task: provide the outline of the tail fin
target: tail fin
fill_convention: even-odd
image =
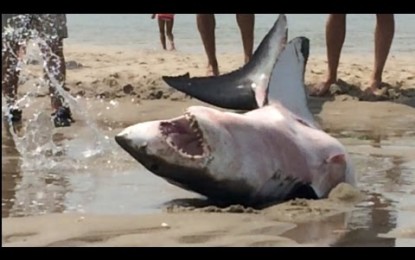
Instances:
[[[189,74],[174,77],[164,76],[162,78],[168,85],[184,93],[207,103],[223,108],[241,110],[251,110],[257,108],[256,95],[257,90],[266,89],[276,61],[287,41],[287,35],[288,33],[286,16],[282,14],[278,18],[274,25],[261,42],[253,55],[252,59],[246,65],[239,69],[230,73],[219,76],[205,77],[196,77],[190,78]]]

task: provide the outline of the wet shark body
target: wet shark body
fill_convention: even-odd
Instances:
[[[202,194],[211,200],[248,205],[258,205],[282,201],[296,197],[311,198],[325,197],[331,189],[341,182],[350,182],[353,173],[346,152],[339,142],[318,129],[307,125],[284,107],[274,104],[241,115],[236,113],[223,112],[210,108],[198,106],[190,107],[184,115],[173,119],[147,122],[129,127],[115,137],[118,144],[152,173],[179,187]]]
[[[126,151],[152,173],[179,187],[199,193],[213,200],[248,205],[258,205],[282,201],[296,197],[313,198],[321,198],[327,196],[331,189],[341,182],[354,183],[354,174],[350,159],[341,143],[320,129],[314,121],[311,113],[308,109],[304,84],[305,56],[309,49],[308,38],[298,37],[287,43],[275,58],[273,68],[267,77],[267,86],[254,89],[254,99],[258,108],[243,114],[224,112],[211,108],[200,106],[189,107],[184,115],[172,119],[146,122],[130,126],[115,137],[116,142]],[[286,28],[286,19],[280,17],[271,31],[277,32],[279,28]]]

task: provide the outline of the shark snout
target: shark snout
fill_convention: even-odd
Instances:
[[[117,144],[134,158],[138,160],[140,156],[142,156],[147,153],[146,152],[147,143],[145,142],[141,142],[137,144],[130,136],[128,133],[120,133],[114,137]]]
[[[156,140],[158,135],[157,128],[158,124],[152,123],[146,123],[134,125],[125,129],[121,132],[117,134],[114,138],[116,142],[121,148],[127,152],[132,156],[137,159],[147,153],[147,147],[149,142]]]
[[[131,148],[131,141],[128,137],[128,134],[124,133],[121,133],[117,135],[116,134],[115,139],[116,143],[124,149],[124,150],[129,151]]]

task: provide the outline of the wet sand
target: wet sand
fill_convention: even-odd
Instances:
[[[73,96],[79,95],[74,114],[77,121],[71,128],[51,129],[44,121],[35,122],[32,137],[47,144],[52,138],[39,136],[39,132],[53,131],[53,141],[62,146],[62,150],[49,155],[41,149],[39,158],[37,146],[29,146],[28,138],[20,142],[20,148],[25,147],[23,156],[3,125],[2,135],[2,236],[3,246],[345,246],[349,245],[372,246],[415,246],[415,175],[415,80],[409,71],[415,71],[415,61],[408,56],[392,57],[386,68],[385,81],[390,84],[381,101],[367,102],[359,91],[367,85],[366,77],[370,74],[371,58],[347,56],[341,58],[340,76],[345,82],[333,87],[335,96],[311,99],[311,109],[318,118],[324,129],[344,143],[351,154],[359,177],[359,185],[357,190],[343,185],[334,190],[329,199],[316,201],[296,200],[258,211],[242,209],[237,207],[221,209],[206,204],[202,197],[170,185],[145,170],[113,142],[113,136],[124,127],[142,121],[172,117],[181,114],[188,106],[202,103],[169,89],[160,80],[161,75],[175,75],[189,72],[193,75],[204,75],[204,55],[189,55],[180,53],[139,51],[131,53],[108,49],[82,49],[69,47],[67,51],[68,69],[68,85]],[[24,111],[24,125],[29,125],[32,114],[44,110],[49,114],[49,104],[45,89],[40,88],[27,102],[28,106]],[[311,56],[306,77],[307,86],[314,86],[322,79],[325,67],[324,57]],[[23,72],[21,94],[35,90],[33,86],[40,74],[40,65],[28,65]],[[242,61],[242,56],[219,56],[222,73],[237,68]]]
[[[315,221],[350,210],[350,201],[344,202],[332,195],[332,199],[317,201],[296,200],[260,211],[248,213],[227,213],[225,209],[222,213],[216,213],[205,210],[178,210],[173,213],[157,214],[134,216],[105,216],[70,214],[58,215],[54,214],[34,217],[15,218],[3,220],[3,240],[7,246],[135,246],[290,246],[301,245],[294,240],[280,235],[295,228],[296,224],[290,222]],[[340,222],[334,221],[312,230],[312,236],[321,237],[323,241],[310,240],[305,245],[319,245],[340,235],[330,231],[345,228]],[[290,212],[291,216],[288,221],[282,222],[280,217],[288,215],[280,212]],[[54,230],[59,227],[59,233]]]

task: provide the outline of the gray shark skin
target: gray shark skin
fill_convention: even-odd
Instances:
[[[176,77],[166,76],[162,77],[166,84],[175,89],[207,103],[223,108],[239,110],[250,110],[258,108],[255,98],[255,88],[267,88],[269,76],[271,74],[274,64],[281,51],[286,44],[288,31],[287,26],[287,20],[285,15],[280,15],[271,29],[264,38],[254,53],[251,60],[241,68],[232,72],[220,76],[198,77],[190,77],[189,73]],[[261,75],[265,75],[265,79]]]

